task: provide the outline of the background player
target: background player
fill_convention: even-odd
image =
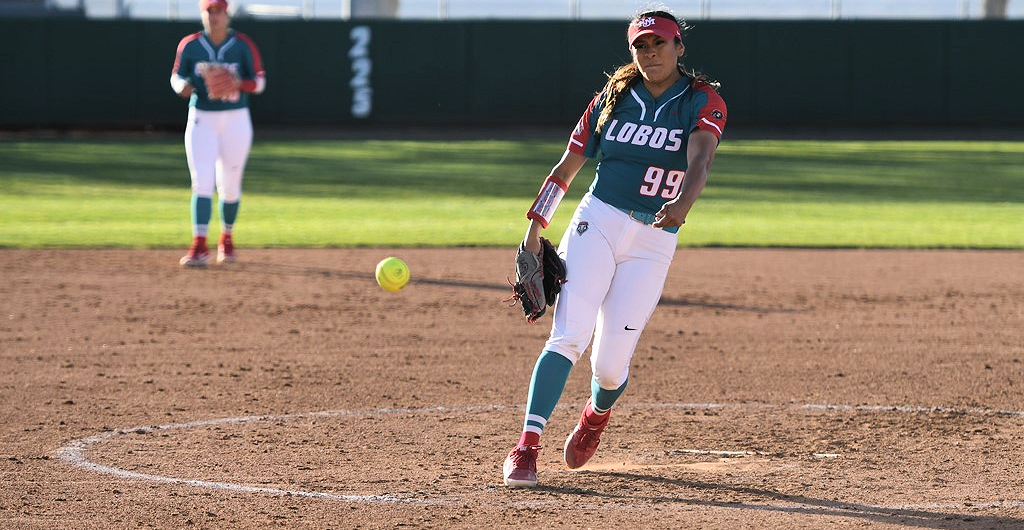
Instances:
[[[188,253],[179,260],[182,266],[206,267],[209,257],[207,242],[208,227],[212,214],[212,197],[215,186],[218,193],[222,228],[218,246],[217,263],[229,263],[235,260],[232,232],[240,204],[242,179],[253,138],[253,129],[248,106],[248,94],[261,94],[265,86],[265,74],[260,53],[255,44],[247,35],[230,29],[226,0],[201,0],[199,4],[204,30],[186,36],[179,42],[170,81],[175,92],[189,101],[188,119],[185,131],[185,145],[192,186],[191,211],[193,241]]]
[[[562,393],[571,370],[593,338],[591,394],[578,423],[564,444],[564,460],[571,469],[584,465],[595,452],[613,406],[625,388],[632,356],[642,331],[658,303],[677,244],[678,231],[704,187],[726,120],[726,105],[717,93],[718,84],[682,66],[684,25],[666,11],[650,11],[633,18],[626,33],[633,61],[617,69],[583,114],[571,136],[567,149],[541,188],[539,198],[527,213],[530,223],[523,245],[532,252],[540,253],[539,231],[548,225],[559,201],[587,158],[602,154],[592,186],[579,204],[558,248],[566,261],[568,276],[556,303],[550,335],[536,364],[528,394],[522,437],[504,461],[504,482],[511,487],[531,487],[537,484],[536,462],[543,430]]]

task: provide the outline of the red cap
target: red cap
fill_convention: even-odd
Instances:
[[[207,11],[211,7],[216,6],[221,8],[222,10],[227,11],[227,7],[228,5],[227,0],[200,0],[199,5],[202,11]]]
[[[681,40],[681,36],[679,26],[673,21],[664,17],[647,16],[639,19],[633,22],[629,25],[627,36],[629,46],[633,45],[638,37],[652,33],[668,40],[672,40],[678,38]]]

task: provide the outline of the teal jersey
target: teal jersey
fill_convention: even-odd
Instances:
[[[244,108],[248,106],[249,93],[261,93],[265,83],[265,74],[261,56],[254,42],[244,33],[229,30],[227,37],[219,46],[215,46],[204,31],[185,36],[178,45],[172,73],[186,80],[195,88],[188,104],[202,110],[224,110]],[[201,73],[207,66],[215,64],[228,67],[242,82],[240,90],[225,99],[213,100],[208,97],[206,86]]]
[[[709,131],[720,139],[724,131],[728,108],[712,86],[685,76],[657,98],[653,98],[641,81],[627,90],[598,135],[595,126],[604,106],[605,92],[596,95],[579,121],[569,141],[568,150],[590,158],[601,157],[590,190],[595,197],[615,207],[650,214],[658,212],[664,203],[675,198],[680,193],[687,168],[687,149],[689,133],[699,129]]]

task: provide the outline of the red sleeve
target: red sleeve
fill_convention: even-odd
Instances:
[[[595,109],[602,94],[597,94],[592,100],[584,113],[581,117],[572,133],[568,144],[567,149],[573,153],[586,156],[585,151],[587,145],[593,133],[596,126],[596,117],[594,114]]]
[[[719,140],[724,132],[728,113],[725,102],[720,96],[712,87],[705,83],[698,83],[694,88],[705,93],[707,97],[707,101],[699,111],[696,123],[694,129],[699,129],[712,132]]]
[[[181,39],[177,47],[171,75],[178,74],[180,65],[181,55],[187,44],[199,37],[200,33],[198,32],[186,36]],[[183,75],[179,74],[183,77],[190,77],[191,72],[187,72]]]
[[[249,48],[253,61],[253,66],[254,78],[242,80],[240,90],[247,92],[255,92],[260,91],[260,81],[265,78],[265,73],[261,55],[254,41],[245,34],[240,32],[235,35]]]

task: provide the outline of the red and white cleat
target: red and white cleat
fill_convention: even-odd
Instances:
[[[591,406],[589,400],[577,425],[571,434],[567,437],[564,448],[564,461],[569,468],[574,469],[581,467],[594,455],[600,442],[600,437],[608,423],[611,414],[607,412],[599,424],[592,424],[587,421],[586,412]]]
[[[504,462],[503,468],[505,485],[509,487],[535,487],[537,484],[537,475],[536,466],[537,460],[541,446],[516,446],[509,454]]]
[[[232,238],[231,234],[221,234],[218,246],[217,259],[217,264],[225,264],[235,263],[236,259]]]
[[[200,268],[207,267],[209,258],[209,252],[204,238],[196,237],[193,242],[187,254],[180,258],[179,263],[182,266],[187,267]]]

